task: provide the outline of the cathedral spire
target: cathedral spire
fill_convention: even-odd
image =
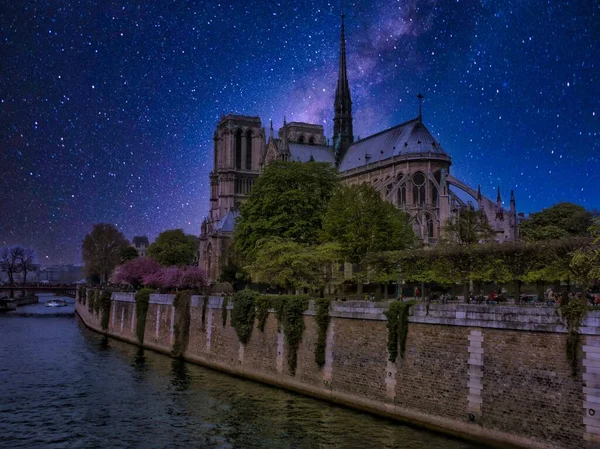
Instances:
[[[344,22],[345,16],[342,11],[341,18],[340,49],[339,64],[339,70],[334,103],[334,131],[333,135],[334,145],[339,148],[337,156],[338,161],[341,161],[347,149],[354,141],[352,123],[352,105],[347,74],[345,42],[345,24]]]
[[[419,91],[419,93],[417,96],[417,97],[419,101],[419,117],[418,115],[419,122],[422,122],[422,104],[424,96]]]
[[[497,190],[497,202],[499,206],[501,203],[501,197],[500,188],[498,185]]]

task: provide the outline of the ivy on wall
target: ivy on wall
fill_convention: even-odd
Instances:
[[[315,361],[319,367],[322,367],[325,363],[326,338],[327,330],[330,320],[329,310],[331,302],[330,299],[324,298],[319,298],[315,300],[316,314],[315,318],[317,326],[317,342],[315,348]]]
[[[297,363],[297,350],[302,339],[302,335],[305,327],[303,317],[303,313],[308,307],[308,297],[304,296],[294,296],[290,295],[285,297],[282,302],[283,306],[282,322],[286,341],[288,345],[288,355],[287,359],[289,369],[291,374],[295,375]]]
[[[207,307],[209,298],[208,296],[204,296],[203,299],[202,310],[201,325],[201,329],[204,330],[205,330],[206,316]]]
[[[144,337],[147,313],[149,304],[150,294],[154,292],[153,289],[145,288],[138,291],[135,296],[136,310],[136,334],[139,344],[142,345],[144,341]]]
[[[103,330],[107,330],[109,325],[111,302],[111,291],[107,290],[97,291],[97,297],[96,301],[99,309],[101,312],[101,327]]]
[[[180,358],[187,348],[189,337],[189,331],[191,319],[190,311],[190,307],[192,292],[188,290],[177,292],[173,302],[173,306],[175,310],[174,337],[174,341],[171,354],[174,357]]]
[[[222,307],[222,323],[223,327],[225,327],[227,323],[227,308],[229,300],[227,297],[225,297],[223,298]]]
[[[264,332],[266,322],[272,302],[270,298],[264,295],[259,295],[261,296],[256,297],[254,302],[255,302],[257,325],[258,329],[262,332]]]
[[[418,301],[412,300],[404,302],[400,301],[395,301],[390,304],[388,311],[384,312],[387,317],[388,341],[387,345],[389,354],[389,361],[396,362],[398,354],[399,353],[401,358],[404,358],[406,346],[406,339],[408,334],[409,316],[410,307]]]
[[[559,308],[564,323],[567,328],[566,355],[568,361],[571,367],[571,373],[574,378],[578,372],[578,348],[580,340],[580,327],[588,311],[587,305],[585,300],[580,298],[572,299],[564,298]]]
[[[246,345],[250,339],[251,334],[254,326],[255,312],[255,300],[258,295],[258,293],[249,289],[244,289],[236,293],[233,298],[233,307],[231,315],[231,324],[235,329],[241,344]]]
[[[85,304],[86,294],[86,289],[84,285],[79,285],[77,289],[78,302],[81,304]]]
[[[97,290],[93,289],[88,289],[87,292],[87,303],[88,311],[91,315],[92,314],[94,310],[95,292]]]
[[[93,308],[93,312],[97,315],[99,315],[101,303],[100,305],[101,292],[99,289],[95,289],[94,292]]]

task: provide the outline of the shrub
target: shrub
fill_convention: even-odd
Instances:
[[[258,293],[248,289],[245,289],[236,293],[233,298],[233,307],[231,315],[231,324],[235,329],[240,341],[243,345],[247,344],[250,338],[254,324],[255,314],[255,301]]]

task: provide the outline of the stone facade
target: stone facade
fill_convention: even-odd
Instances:
[[[558,324],[553,310],[539,308],[450,305],[415,306],[410,320],[405,357],[392,362],[388,360],[385,311],[388,303],[348,302],[334,303],[330,312],[331,319],[327,334],[326,361],[321,369],[313,360],[317,331],[312,305],[304,314],[305,329],[298,352],[298,364],[295,377],[290,374],[287,364],[288,349],[274,313],[270,313],[263,333],[255,327],[247,345],[242,345],[230,324],[231,304],[225,326],[222,317],[222,297],[192,297],[190,332],[184,359],[229,373],[278,386],[352,407],[469,438],[528,448],[593,449],[600,448],[600,427],[596,412],[600,407],[600,387],[598,372],[600,368],[600,312],[591,312],[583,323],[577,375],[573,376],[565,354],[566,336],[564,327]],[[151,295],[148,313],[144,346],[170,355],[173,345],[173,295]],[[125,317],[136,315],[131,297],[114,293],[108,335],[137,344],[134,321]],[[90,314],[85,305],[76,303],[76,311],[90,328],[100,331],[100,315]]]

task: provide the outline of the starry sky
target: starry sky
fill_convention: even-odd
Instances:
[[[80,263],[80,243],[96,222],[114,223],[130,240],[134,235],[148,235],[152,241],[162,230],[177,228],[198,235],[202,218],[208,212],[209,172],[212,165],[212,133],[222,113],[259,115],[267,128],[270,118],[277,129],[284,120],[322,123],[330,139],[339,47],[340,2],[319,0],[266,1],[161,1],[30,0],[5,2],[0,12],[0,246],[22,244],[36,248],[41,264]],[[348,72],[353,102],[355,136],[365,137],[418,115],[417,92],[424,93],[423,121],[453,158],[453,174],[474,187],[481,183],[483,195],[494,198],[499,185],[507,203],[510,189],[515,189],[518,212],[534,212],[560,201],[571,201],[592,209],[600,209],[600,3],[594,0],[359,0],[345,3]]]

